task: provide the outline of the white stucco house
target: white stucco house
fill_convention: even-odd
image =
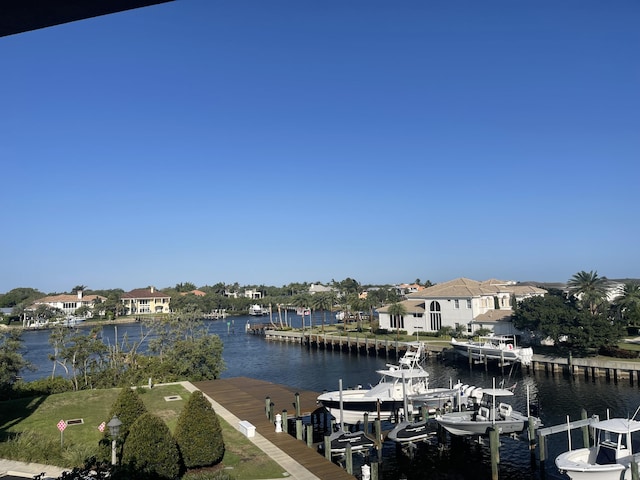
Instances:
[[[79,290],[74,294],[63,294],[44,297],[39,299],[34,302],[30,309],[34,310],[40,305],[44,305],[61,310],[67,316],[71,316],[75,314],[76,310],[83,306],[91,308],[97,303],[105,302],[106,297],[98,295],[86,295],[83,290]],[[92,316],[91,310],[87,314],[88,318]]]
[[[547,291],[533,286],[519,285],[512,281],[489,280],[481,282],[465,278],[460,278],[436,285],[408,295],[402,303],[407,313],[401,317],[388,315],[389,305],[378,309],[380,328],[390,330],[402,330],[410,334],[418,332],[436,332],[444,327],[457,328],[461,325],[469,335],[482,327],[501,335],[517,334],[511,321],[512,302],[535,296],[544,296]]]

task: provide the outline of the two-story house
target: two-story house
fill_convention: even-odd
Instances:
[[[497,334],[516,334],[511,320],[512,306],[514,302],[533,296],[545,296],[546,290],[531,286],[519,285],[511,281],[488,280],[481,282],[465,278],[461,278],[435,285],[407,295],[407,299],[400,302],[405,308],[407,314],[400,316],[388,314],[390,305],[378,309],[380,328],[392,330],[400,329],[410,334],[418,332],[436,332],[446,326],[453,328],[463,327],[466,332],[470,334],[479,329],[486,328]]]
[[[121,298],[125,311],[125,315],[130,315],[156,313],[170,313],[170,304],[171,296],[158,291],[153,286],[142,289],[135,289],[122,295]]]
[[[39,299],[34,302],[30,310],[34,310],[40,305],[44,305],[61,310],[67,316],[75,315],[76,311],[81,307],[87,307],[91,309],[96,303],[100,303],[105,301],[107,298],[99,295],[85,295],[83,290],[79,290],[74,294],[63,294],[48,296]],[[93,315],[90,309],[85,315],[89,318]]]

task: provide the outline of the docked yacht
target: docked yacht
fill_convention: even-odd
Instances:
[[[439,408],[448,402],[453,402],[456,396],[457,389],[453,387],[449,388],[430,388],[428,380],[429,374],[420,364],[424,350],[424,344],[420,342],[412,342],[407,345],[407,351],[400,359],[398,364],[387,364],[385,369],[375,371],[381,376],[379,383],[369,389],[360,388],[326,392],[320,395],[317,399],[318,404],[323,405],[336,419],[340,414],[340,404],[342,400],[343,410],[342,415],[344,423],[353,424],[363,421],[365,413],[372,419],[391,420],[410,419],[414,408],[412,400],[405,409],[405,399],[419,398],[420,406],[424,405],[431,409]]]
[[[470,341],[462,342],[452,338],[450,342],[455,351],[467,357],[480,361],[485,359],[499,360],[504,363],[512,363],[519,362],[524,365],[530,365],[533,358],[533,349],[530,347],[525,347],[517,346],[515,335],[490,335],[486,336],[480,336],[477,341]]]

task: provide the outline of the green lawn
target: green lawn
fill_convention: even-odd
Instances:
[[[64,393],[49,396],[0,402],[0,458],[5,458],[68,467],[80,466],[84,459],[99,452],[98,443],[103,436],[97,427],[103,422],[109,422],[108,414],[118,394],[120,389],[108,389]],[[234,428],[220,418],[226,450],[222,463],[218,468],[226,468],[229,474],[237,478],[252,480],[283,477],[283,469]],[[161,385],[150,389],[140,389],[141,396],[148,410],[162,418],[173,432],[182,408],[190,394],[180,385]],[[67,420],[82,419],[82,423],[68,425],[62,435],[56,426],[60,420]],[[182,400],[166,402],[165,397],[180,395]]]

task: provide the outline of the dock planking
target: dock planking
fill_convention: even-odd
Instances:
[[[247,420],[256,427],[256,431],[302,465],[313,474],[322,479],[353,480],[354,476],[347,473],[344,469],[328,460],[313,448],[308,447],[304,441],[298,440],[292,435],[285,433],[276,433],[274,423],[267,418],[266,411],[266,400],[267,396],[274,404],[273,409],[274,415],[286,409],[289,420],[295,418],[295,394],[299,393],[301,415],[309,414],[317,409],[316,399],[319,393],[310,391],[298,390],[282,385],[246,377],[227,378],[193,383],[197,388],[217,402],[241,420]]]

